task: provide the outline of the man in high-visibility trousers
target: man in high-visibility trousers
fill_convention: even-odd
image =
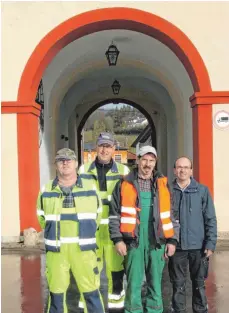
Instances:
[[[92,163],[83,165],[80,167],[79,171],[82,177],[91,181],[95,181],[101,197],[103,206],[103,210],[101,222],[97,236],[97,243],[99,248],[97,252],[99,267],[99,272],[101,273],[103,266],[103,259],[105,259],[106,267],[106,273],[108,281],[108,309],[109,313],[113,312],[122,313],[124,305],[124,298],[125,294],[123,284],[124,269],[123,266],[123,257],[118,255],[115,250],[113,243],[110,239],[108,226],[109,222],[108,216],[109,214],[109,204],[112,192],[117,182],[125,175],[129,173],[129,168],[123,165],[124,164],[117,163],[113,160],[112,156],[115,150],[115,143],[113,135],[110,133],[105,132],[100,134],[97,140],[97,157]],[[82,307],[82,302],[80,301],[79,306]]]
[[[74,151],[64,148],[57,152],[55,159],[57,173],[57,177],[53,180],[47,183],[39,194],[37,202],[37,213],[40,224],[44,231],[44,236],[46,251],[46,273],[49,290],[49,294],[48,313],[68,313],[66,302],[66,292],[70,282],[70,275],[69,270],[71,270],[81,293],[84,304],[84,312],[91,313],[103,313],[104,309],[102,299],[99,290],[100,281],[95,250],[97,248],[96,241],[96,231],[99,225],[101,219],[102,205],[101,200],[92,181],[85,180],[78,176],[76,171],[78,164]]]
[[[139,149],[137,162],[139,166],[121,180],[116,186],[112,195],[109,219],[110,219],[109,228],[110,234],[118,254],[125,257],[125,270],[127,278],[127,287],[125,301],[125,313],[163,313],[163,307],[161,287],[162,274],[166,257],[174,255],[178,238],[179,225],[174,221],[170,205],[170,194],[167,185],[167,178],[163,176],[154,170],[157,159],[157,153],[154,147],[150,146],[144,146]],[[141,292],[144,275],[146,276],[147,290],[145,303],[143,307],[141,296]]]

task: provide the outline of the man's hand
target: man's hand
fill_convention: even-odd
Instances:
[[[207,258],[211,256],[213,253],[213,251],[208,249],[205,249],[204,254],[205,252],[205,255]]]
[[[115,246],[116,252],[121,256],[125,256],[127,254],[127,250],[126,245],[123,241],[121,241],[115,244]]]
[[[176,250],[176,246],[172,244],[168,244],[170,243],[166,244],[165,249],[165,253],[164,255],[165,259],[168,259],[168,257],[172,256],[172,254],[173,256]]]

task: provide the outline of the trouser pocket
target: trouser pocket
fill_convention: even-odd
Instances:
[[[204,279],[207,279],[209,270],[209,259],[208,257],[204,257],[202,260],[202,267],[203,275]]]
[[[173,284],[173,290],[172,301],[172,305],[174,312],[181,312],[186,310],[186,286],[185,281],[174,281]]]

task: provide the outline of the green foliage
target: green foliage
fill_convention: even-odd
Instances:
[[[128,149],[129,150],[132,144],[135,140],[138,137],[135,135],[123,135],[119,134],[121,135],[115,135],[115,139],[119,144],[121,148],[124,147]]]
[[[93,140],[93,131],[91,130],[87,130],[89,131],[84,131],[84,142],[87,143],[94,141]]]
[[[85,124],[84,128],[87,130],[93,130],[94,128],[94,124],[96,120],[104,120],[105,118],[105,112],[104,112],[100,110],[95,110],[88,119]]]
[[[85,143],[95,141],[100,133],[104,131],[107,131],[115,134],[115,138],[119,143],[121,147],[127,147],[129,150],[131,145],[140,133],[146,126],[146,125],[137,124],[134,120],[137,120],[145,118],[144,115],[135,108],[129,105],[118,106],[118,105],[112,109],[108,110],[103,108],[97,110],[90,116],[85,125],[84,139]]]
[[[114,133],[137,134],[138,134],[144,129],[146,125],[140,125],[136,127],[136,125],[131,125],[133,119],[136,119],[141,118],[141,119],[145,118],[144,115],[135,108],[129,105],[124,105],[122,106],[117,106],[112,110],[108,110],[106,114],[106,117],[111,117],[113,121],[114,125],[113,129]]]
[[[97,120],[94,122],[93,133],[93,138],[94,142],[96,141],[100,133],[106,131],[106,126],[103,120]]]
[[[114,123],[112,118],[110,116],[106,116],[103,121],[104,121],[105,127],[106,127],[106,131],[111,132],[113,132],[113,127]]]
[[[123,135],[119,134],[114,136],[115,140],[119,143],[120,148],[124,148],[124,147],[131,151],[131,152],[135,153],[135,148],[131,148],[131,144],[134,142],[137,137],[137,135]],[[97,138],[95,138],[94,133],[94,131],[90,130],[86,131],[84,131],[84,142],[87,143],[91,142],[95,142]]]

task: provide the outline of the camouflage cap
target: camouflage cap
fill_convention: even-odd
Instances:
[[[56,154],[55,161],[55,162],[63,160],[77,160],[76,155],[74,151],[68,148],[63,148],[59,150],[58,150]]]

